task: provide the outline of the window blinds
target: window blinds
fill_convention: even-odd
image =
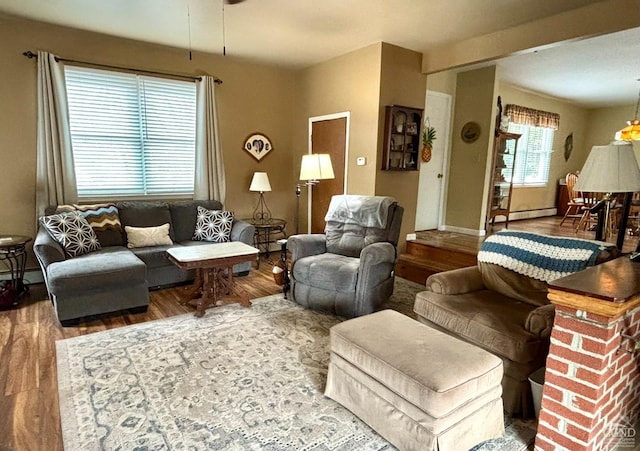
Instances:
[[[522,186],[528,186],[543,185],[547,183],[551,159],[552,147],[554,132],[552,128],[530,126],[511,122],[509,124],[508,131],[514,133],[521,134],[518,144],[512,184]],[[512,140],[507,143],[508,148],[512,153],[515,142]]]
[[[196,96],[194,82],[164,79],[133,74],[67,66],[65,70],[73,150],[79,198],[117,197],[159,195],[167,196],[174,195],[190,196],[193,192],[195,149]]]

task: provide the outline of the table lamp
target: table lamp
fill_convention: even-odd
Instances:
[[[271,217],[271,213],[266,204],[263,193],[265,192],[272,191],[268,176],[266,172],[255,172],[252,179],[249,190],[252,191],[259,192],[259,199],[253,214],[253,219],[257,221],[267,222]]]
[[[329,154],[307,154],[302,157],[299,180],[304,181],[304,186],[312,186],[316,184],[321,180],[328,179],[334,179],[335,177]],[[299,206],[301,190],[301,184],[297,184],[296,191],[297,200],[296,207],[296,234],[299,234]]]
[[[616,246],[621,250],[623,245],[631,201],[632,193],[640,191],[640,169],[630,142],[615,141],[605,146],[593,146],[580,174],[574,189],[582,192],[605,193],[605,197],[598,206],[604,206],[605,212],[604,221],[599,220],[596,239],[602,239],[602,230],[608,218],[613,193],[626,193],[623,205],[623,211],[620,223]]]

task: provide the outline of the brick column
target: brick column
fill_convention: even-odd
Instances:
[[[640,354],[635,351],[635,341],[631,337],[640,338],[640,264],[631,262],[626,258],[621,258],[553,282],[549,290],[549,299],[557,306],[549,353],[535,448],[539,450],[610,450],[617,444],[621,447],[640,443],[640,432],[633,428],[640,412]]]

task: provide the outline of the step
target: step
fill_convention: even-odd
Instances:
[[[424,284],[428,276],[435,273],[465,267],[477,265],[477,260],[476,253],[468,250],[453,249],[417,240],[407,242],[407,252],[400,255],[396,264],[396,275],[403,278],[420,284]]]

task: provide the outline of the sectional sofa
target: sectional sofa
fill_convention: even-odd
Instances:
[[[194,276],[193,271],[183,271],[168,260],[166,250],[173,246],[194,246],[212,243],[193,239],[199,206],[209,210],[223,210],[222,204],[215,200],[177,202],[134,201],[118,202],[113,204],[120,226],[94,229],[101,249],[71,258],[60,243],[41,225],[34,242],[34,251],[41,267],[48,292],[59,320],[64,325],[73,325],[82,317],[127,309],[145,311],[149,303],[148,289],[176,284],[192,280]],[[127,242],[126,227],[144,228],[155,227],[169,224],[170,244],[136,247]],[[253,245],[254,226],[234,218],[229,239]],[[233,270],[235,275],[246,275],[251,267],[251,262],[234,266]],[[53,207],[47,210],[48,215],[67,208]]]

